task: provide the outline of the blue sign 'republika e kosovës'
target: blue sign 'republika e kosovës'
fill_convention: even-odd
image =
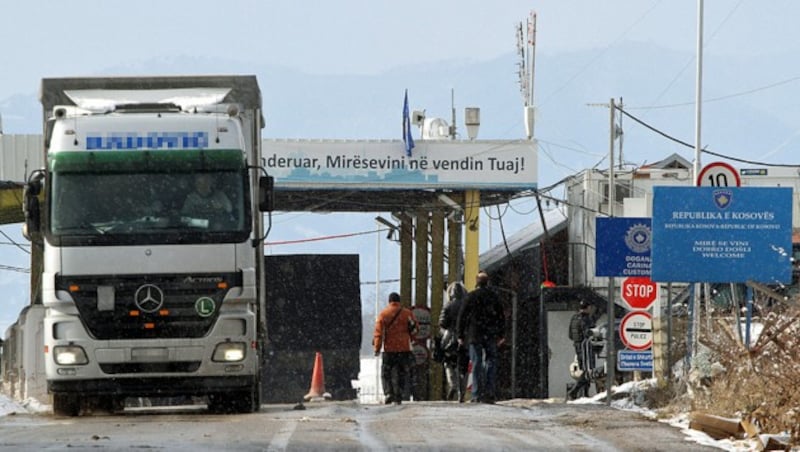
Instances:
[[[792,188],[786,187],[679,187],[666,186],[653,189],[653,219],[652,280],[662,282],[744,282],[751,280],[766,283],[791,283]]]
[[[610,218],[598,217],[596,221],[596,276],[620,277],[643,276],[651,276],[651,218]]]

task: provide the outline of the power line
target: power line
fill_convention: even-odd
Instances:
[[[665,95],[681,76],[695,60],[697,56],[693,56],[689,58],[685,65],[681,68],[672,80],[659,94],[654,102],[658,101],[661,97]],[[732,16],[737,9],[741,6],[743,0],[740,0],[730,11],[709,37],[703,44],[703,48],[707,47],[708,45]],[[693,101],[690,105],[694,105]]]
[[[373,234],[381,232],[388,230],[389,229],[378,229],[372,230],[359,232],[334,235],[323,236],[305,239],[290,240],[270,242],[265,242],[265,245],[272,246],[294,244],[305,243],[328,240],[352,237],[357,236],[369,234]]]
[[[782,167],[795,168],[800,167],[800,165],[794,164],[783,164],[762,162],[734,157],[711,151],[704,147],[701,151],[703,153],[730,160],[749,164],[773,167]],[[624,110],[620,108],[618,108],[623,114],[646,128],[672,141],[689,148],[694,148],[694,145],[688,143],[672,136],[648,124]]]
[[[30,255],[30,251],[26,249],[20,244],[15,241],[9,236],[1,229],[0,230],[0,235],[4,236],[9,242],[20,249],[24,252]]]
[[[580,172],[572,168],[568,167],[568,166],[563,164],[559,161],[554,158],[549,151],[546,146],[540,146],[539,148],[541,152],[548,158],[553,165],[560,167],[564,169],[573,173]]]
[[[20,246],[29,248],[31,246],[28,244],[22,244],[15,242],[4,242],[0,241],[0,245],[14,246],[18,247]]]
[[[545,105],[553,97],[568,86],[592,66],[595,62],[599,60],[613,47],[617,44],[634,28],[646,18],[662,1],[658,0],[652,4],[652,6],[641,15],[610,44],[606,47],[598,52],[595,53],[593,58],[581,68],[573,75],[567,78],[565,82],[558,88],[552,92],[541,102],[539,106]]]
[[[12,271],[22,273],[30,273],[30,269],[26,268],[11,266],[0,264],[0,270]]]
[[[524,216],[529,215],[536,211],[537,207],[534,203],[534,206],[529,211],[525,212],[523,212],[514,207],[510,201],[509,200],[508,205],[508,206],[512,211],[518,215]]]
[[[744,96],[758,92],[768,90],[773,88],[800,80],[800,76],[795,76],[790,78],[766,85],[744,91],[722,96],[707,99],[703,99],[703,103],[708,103],[726,100],[732,98]],[[694,101],[670,104],[647,107],[628,107],[629,110],[652,110],[673,108],[691,106],[695,105]]]

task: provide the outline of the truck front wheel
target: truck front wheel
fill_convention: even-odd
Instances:
[[[67,416],[72,417],[80,415],[80,409],[81,405],[78,396],[74,394],[69,394],[55,393],[53,396],[53,411],[56,416]]]
[[[254,384],[250,389],[241,391],[209,394],[208,399],[208,406],[210,411],[216,413],[246,413],[259,412],[261,403],[260,390],[260,385]]]

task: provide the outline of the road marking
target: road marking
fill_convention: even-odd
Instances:
[[[291,438],[297,426],[297,421],[292,421],[287,423],[274,435],[267,448],[267,451],[273,452],[284,451],[287,449]]]

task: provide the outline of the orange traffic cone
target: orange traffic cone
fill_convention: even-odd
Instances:
[[[308,401],[314,399],[331,399],[331,394],[325,391],[323,361],[321,352],[316,352],[315,361],[309,393],[304,396],[304,400]]]

